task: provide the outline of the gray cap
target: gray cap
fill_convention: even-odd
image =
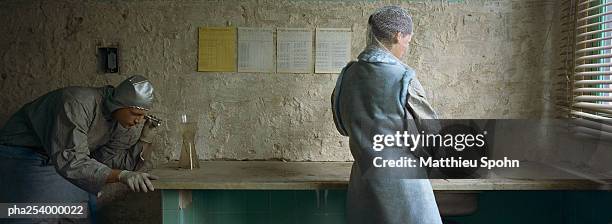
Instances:
[[[371,33],[375,39],[385,45],[390,45],[393,41],[394,36],[400,31],[403,35],[412,34],[413,30],[413,24],[412,19],[409,13],[404,9],[398,6],[386,6],[378,9],[369,17],[368,22],[369,27]],[[372,43],[368,43],[369,46]]]
[[[135,75],[120,83],[114,90],[107,102],[109,110],[112,112],[118,109],[125,108],[134,108],[146,110],[150,110],[152,105],[153,99],[153,87],[150,81],[144,77],[139,75]]]

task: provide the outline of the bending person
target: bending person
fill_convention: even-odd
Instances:
[[[115,87],[107,86],[98,88],[82,87],[66,87],[48,93],[25,105],[11,117],[0,131],[0,202],[32,203],[83,202],[88,202],[88,193],[95,194],[107,183],[121,182],[127,185],[134,191],[148,192],[155,190],[149,179],[157,179],[153,175],[136,171],[141,168],[151,152],[151,144],[155,129],[150,120],[145,118],[147,111],[151,108],[153,99],[153,85],[143,76],[132,76]]]

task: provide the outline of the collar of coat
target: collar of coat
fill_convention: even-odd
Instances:
[[[382,49],[379,47],[367,47],[358,57],[358,59],[363,61],[375,63],[383,63],[396,64],[400,63],[400,61],[386,49]]]
[[[358,57],[358,60],[373,63],[385,63],[395,65],[400,65],[408,69],[412,69],[396,57],[390,52],[386,49],[382,49],[379,47],[373,46],[369,46],[371,47],[367,47],[364,51],[362,51]]]

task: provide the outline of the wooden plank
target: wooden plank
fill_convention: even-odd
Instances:
[[[301,190],[324,189],[347,189],[352,162],[292,162],[270,161],[200,161],[201,168],[192,170],[178,169],[176,163],[169,163],[153,170],[152,173],[160,177],[160,180],[152,181],[156,189],[225,189],[270,190]],[[448,191],[493,190],[612,190],[612,181],[593,181],[585,179],[532,180],[523,179],[494,178],[496,179],[431,179],[433,190]]]

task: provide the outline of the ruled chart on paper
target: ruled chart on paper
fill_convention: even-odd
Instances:
[[[312,73],[312,46],[313,42],[311,30],[299,28],[279,28],[277,31],[277,72],[282,73]]]
[[[236,71],[236,29],[233,27],[199,27],[199,34],[198,57],[198,71],[208,71],[231,72]]]
[[[340,73],[341,69],[349,62],[351,50],[351,32],[350,28],[316,28],[316,48],[315,69],[315,73]]]
[[[256,28],[238,27],[238,72],[267,72],[269,73],[274,72],[274,49],[273,34],[274,30],[271,28]]]

